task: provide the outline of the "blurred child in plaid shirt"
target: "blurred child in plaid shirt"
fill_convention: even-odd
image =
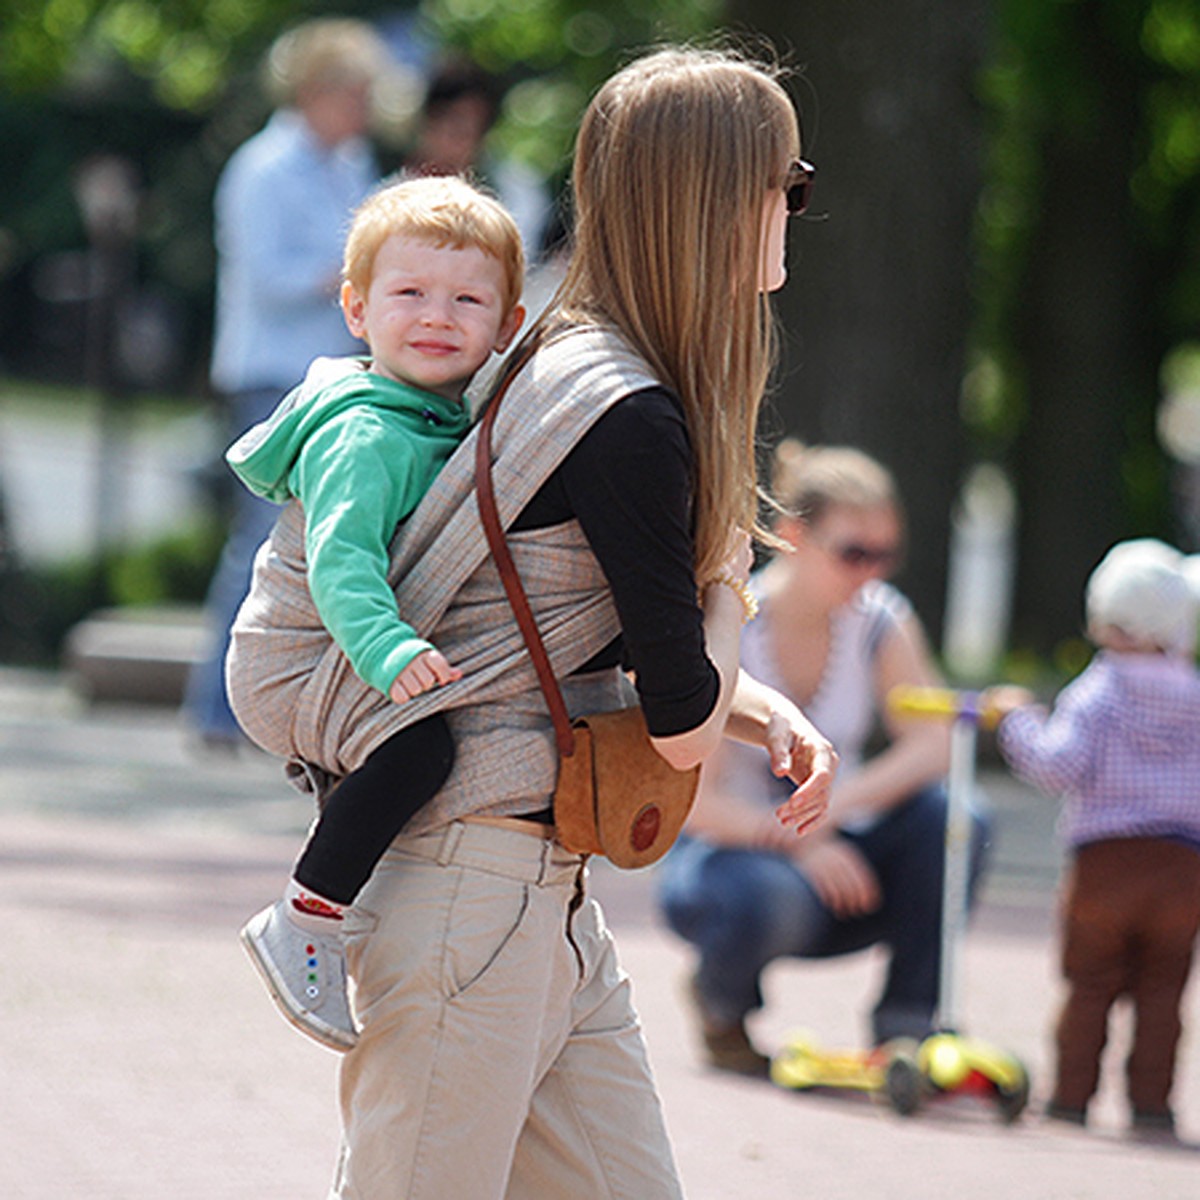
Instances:
[[[1098,1083],[1110,1009],[1123,994],[1132,1000],[1136,1023],[1126,1068],[1133,1134],[1142,1140],[1177,1140],[1170,1098],[1181,1029],[1180,1005],[1200,924],[1200,675],[1193,664],[1198,600],[1184,574],[1182,556],[1161,542],[1141,539],[1114,545],[1089,578],[1086,593],[1087,631],[1099,651],[1087,669],[1060,693],[1049,713],[1020,688],[996,688],[987,697],[1006,713],[998,732],[999,749],[1015,773],[1041,789],[1064,797],[1059,829],[1070,853],[1062,907],[1062,970],[1068,989],[1056,1026],[1057,1076],[1046,1116],[1083,1125]]]

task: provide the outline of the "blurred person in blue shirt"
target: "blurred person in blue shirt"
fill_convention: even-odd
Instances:
[[[282,34],[268,53],[265,70],[276,109],[264,127],[234,152],[218,180],[214,203],[217,287],[211,382],[226,402],[230,439],[266,417],[317,356],[351,354],[360,348],[345,327],[337,301],[342,245],[352,212],[379,180],[378,166],[366,136],[371,116],[373,87],[388,65],[388,49],[368,24],[348,18],[310,20]],[[242,489],[237,489],[229,534],[205,602],[212,640],[203,659],[191,670],[183,710],[190,729],[209,745],[236,744],[242,737],[227,701],[223,667],[230,625],[248,588],[253,557],[277,515],[276,507]]]

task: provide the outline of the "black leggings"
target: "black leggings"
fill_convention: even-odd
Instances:
[[[351,904],[396,835],[418,810],[441,789],[454,763],[455,749],[445,717],[437,713],[397,732],[370,754],[362,766],[345,777],[330,794],[293,872],[296,882],[339,904]]]

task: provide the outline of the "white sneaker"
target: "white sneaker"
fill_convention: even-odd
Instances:
[[[348,1051],[356,1045],[359,1036],[349,1009],[344,952],[340,934],[318,935],[302,929],[288,917],[284,904],[280,901],[258,913],[241,930],[240,937],[282,1015],[296,1028],[328,1048],[340,1052]]]

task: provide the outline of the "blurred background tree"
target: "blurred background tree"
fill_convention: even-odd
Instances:
[[[787,335],[786,360],[778,400],[783,425],[810,442],[855,444],[876,455],[896,472],[912,533],[902,583],[934,631],[940,630],[945,593],[950,512],[965,464],[966,438],[958,407],[971,315],[971,232],[981,184],[984,124],[975,86],[987,46],[990,0],[962,0],[949,7],[934,0],[781,6],[750,0],[739,7],[739,18],[789,52],[802,73],[795,90],[803,113],[805,155],[819,167],[813,205],[792,239],[788,283],[777,301]]]
[[[813,215],[794,232],[791,285],[779,297],[787,344],[772,431],[863,445],[896,469],[912,514],[912,548],[903,580],[937,633],[941,625],[952,503],[969,465],[987,459],[1004,465],[1016,481],[1021,512],[1015,642],[1044,653],[1078,632],[1081,580],[1113,539],[1154,533],[1196,548],[1172,501],[1173,468],[1155,436],[1162,370],[1195,338],[1200,307],[1200,9],[1190,0],[891,0],[772,5],[756,0],[426,0],[415,7],[382,2],[296,3],[291,0],[0,0],[0,371],[43,378],[71,372],[73,274],[62,260],[86,241],[72,184],[79,164],[100,149],[133,161],[140,176],[139,279],[177,348],[154,383],[197,395],[204,393],[212,282],[211,189],[222,163],[267,114],[255,76],[262,52],[283,26],[313,15],[358,14],[438,48],[459,47],[511,85],[494,141],[561,184],[577,116],[593,87],[630,53],[661,38],[700,37],[720,27],[768,38],[798,71],[791,87],[804,113],[806,154],[820,166]],[[406,95],[397,96],[391,137],[403,144]]]
[[[990,122],[988,180],[979,214],[975,365],[965,413],[982,452],[1000,455],[1014,470],[1022,512],[1015,634],[1020,643],[1047,649],[1080,625],[1079,585],[1111,541],[1131,535],[1159,535],[1197,551],[1197,531],[1172,498],[1172,474],[1185,483],[1192,468],[1173,468],[1156,435],[1156,415],[1163,397],[1163,367],[1196,338],[1200,322],[1200,8],[1187,0],[1080,0],[1046,5],[1037,0],[1002,0],[996,5],[997,37],[981,86]]]

